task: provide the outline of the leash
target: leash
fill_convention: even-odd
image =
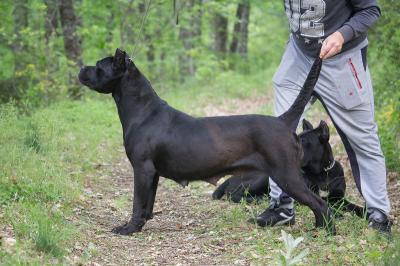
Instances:
[[[144,26],[145,23],[147,19],[151,3],[152,0],[149,0],[147,4],[147,5],[144,15],[143,13],[141,24],[139,29],[138,38],[138,42],[136,42],[132,50],[131,56],[133,56],[130,58],[133,58],[138,46],[138,43],[141,44],[142,38],[142,33]]]
[[[144,14],[143,14],[141,23],[138,36],[138,42],[136,42],[132,50],[131,54],[131,58],[133,58],[137,51],[138,45],[139,44],[141,45],[143,40],[142,37],[142,32],[146,21],[148,17],[149,11],[151,4],[152,0],[149,0]],[[179,13],[178,0],[173,0],[173,14],[175,22],[175,26],[179,24]]]

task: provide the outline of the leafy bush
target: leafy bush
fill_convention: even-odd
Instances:
[[[399,71],[400,67],[400,15],[398,11],[400,8],[400,2],[393,0],[379,0],[382,11],[382,16],[374,29],[370,35],[373,41],[370,54],[372,71],[374,82],[375,98],[375,102],[377,109],[377,119],[382,146],[386,159],[387,167],[391,170],[400,171],[400,81]]]

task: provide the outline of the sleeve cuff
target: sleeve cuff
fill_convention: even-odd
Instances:
[[[351,40],[355,37],[355,34],[353,28],[350,26],[345,24],[340,28],[338,30],[342,35],[344,39],[344,43],[346,43]]]

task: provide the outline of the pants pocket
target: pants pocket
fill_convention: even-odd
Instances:
[[[340,101],[343,107],[347,109],[351,109],[360,105],[368,101],[367,93],[369,84],[367,81],[367,74],[363,66],[362,58],[361,53],[354,54],[350,57],[343,58],[334,72],[334,76],[335,80],[336,88],[340,97]]]

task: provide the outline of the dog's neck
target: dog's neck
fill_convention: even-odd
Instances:
[[[134,131],[153,113],[154,109],[160,106],[159,103],[162,101],[151,86],[148,80],[138,71],[132,73],[127,71],[127,72],[121,79],[112,95],[117,106],[119,116],[123,130],[124,142],[128,141],[126,138],[129,132]]]

